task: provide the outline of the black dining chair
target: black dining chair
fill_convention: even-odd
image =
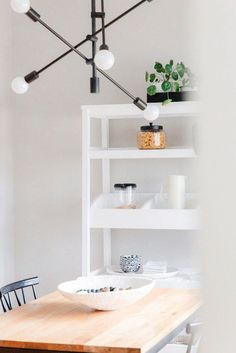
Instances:
[[[37,299],[35,288],[35,286],[39,284],[39,278],[37,277],[33,277],[27,279],[21,280],[7,285],[1,288],[0,289],[0,299],[3,311],[6,312],[13,309],[13,303],[17,303],[15,304],[19,306],[26,304],[26,296],[25,289],[31,287],[34,299]]]

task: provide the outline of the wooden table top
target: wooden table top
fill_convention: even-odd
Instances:
[[[195,290],[171,289],[153,289],[151,293],[143,299],[135,304],[119,311],[107,312],[94,311],[87,309],[82,309],[66,299],[58,292],[54,292],[28,304],[0,316],[0,347],[10,348],[75,352],[100,353],[134,353],[157,352],[170,340],[182,330],[190,318],[200,307],[199,291]]]

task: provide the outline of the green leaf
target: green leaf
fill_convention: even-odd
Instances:
[[[164,81],[161,86],[162,90],[165,92],[167,92],[171,90],[171,83],[168,81]]]
[[[154,66],[154,69],[159,73],[163,72],[163,67],[161,63],[157,62],[156,62]]]
[[[147,71],[145,74],[145,81],[148,82],[149,80],[149,73]]]
[[[172,76],[173,80],[177,81],[179,77],[178,73],[175,71],[172,73]]]
[[[171,58],[170,63],[170,65],[173,66],[174,62]]]
[[[185,71],[185,70],[182,65],[178,63],[176,67],[176,69],[181,79],[184,75]]]
[[[152,85],[148,87],[147,90],[147,94],[151,96],[155,95],[157,93],[157,89],[155,85]]]
[[[165,67],[165,73],[169,75],[171,74],[172,70],[172,66],[170,64],[166,64]]]
[[[149,79],[151,83],[155,81],[156,77],[156,75],[157,74],[153,73],[151,75],[150,73],[150,78]]]
[[[174,88],[176,92],[179,92],[180,90],[180,86],[178,82],[174,82]]]
[[[167,99],[161,103],[163,104],[161,105],[166,105],[172,102],[172,99]]]

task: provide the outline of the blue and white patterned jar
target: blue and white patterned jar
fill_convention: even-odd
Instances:
[[[123,272],[128,273],[133,272],[137,272],[140,270],[141,266],[141,256],[137,255],[122,255],[124,256],[120,256],[120,267]]]

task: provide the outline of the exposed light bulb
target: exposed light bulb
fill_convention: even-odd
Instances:
[[[15,12],[20,13],[27,13],[30,9],[30,0],[11,0],[11,7]]]
[[[94,61],[96,66],[100,69],[105,70],[105,71],[110,69],[114,64],[115,60],[113,53],[108,50],[104,49],[103,49],[99,51],[98,52],[95,56]]]
[[[159,117],[160,113],[159,109],[157,105],[148,105],[146,109],[144,111],[144,118],[150,123],[151,123],[157,119]]]
[[[29,85],[25,80],[23,77],[17,77],[12,81],[11,86],[13,91],[18,94],[23,94],[27,92],[29,87]]]

